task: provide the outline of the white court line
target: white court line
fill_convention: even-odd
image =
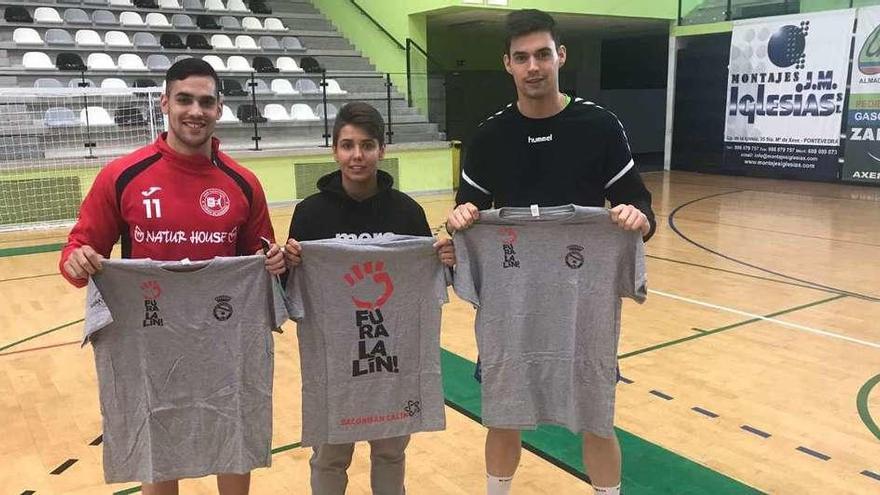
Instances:
[[[842,335],[832,332],[817,329],[781,320],[722,306],[704,302],[649,288],[648,292],[673,299],[701,306],[728,312],[781,325],[787,327],[815,334],[838,339],[878,349],[880,349],[880,343],[876,343]]]

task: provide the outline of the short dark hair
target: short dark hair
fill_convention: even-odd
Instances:
[[[355,101],[344,105],[337,113],[332,134],[332,140],[333,146],[337,145],[339,134],[342,128],[347,125],[352,125],[364,131],[369,137],[377,140],[380,147],[385,147],[385,126],[383,118],[376,108],[366,102]]]
[[[219,97],[220,85],[219,77],[213,67],[209,63],[199,58],[191,57],[177,61],[167,70],[165,78],[166,90],[166,94],[168,94],[172,81],[180,81],[192,76],[207,76],[213,78],[215,85],[215,96]]]
[[[556,23],[552,16],[542,11],[535,9],[524,9],[510,12],[506,17],[505,30],[505,54],[510,54],[510,48],[512,40],[518,37],[536,32],[548,32],[551,36],[557,48],[560,46],[560,38],[558,33],[555,28]]]

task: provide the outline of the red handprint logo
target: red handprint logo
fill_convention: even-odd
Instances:
[[[517,232],[512,228],[507,227],[503,227],[498,229],[498,233],[502,238],[502,244],[512,245],[516,244],[517,236]]]
[[[351,272],[344,275],[344,279],[350,287],[354,287],[366,278],[371,277],[373,282],[377,284],[382,284],[383,288],[381,295],[374,301],[366,301],[353,296],[352,299],[357,308],[370,310],[381,307],[392,295],[394,288],[392,280],[388,273],[384,271],[384,261],[378,261],[374,262],[368,261],[360,265],[356,264],[351,267]]]
[[[158,282],[154,280],[143,282],[140,287],[142,291],[142,294],[145,300],[154,300],[158,299],[162,292],[161,287]]]

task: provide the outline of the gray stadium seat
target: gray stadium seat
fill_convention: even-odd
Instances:
[[[66,24],[71,24],[88,25],[92,24],[92,21],[84,10],[77,8],[71,8],[64,11],[64,20]]]
[[[75,44],[74,39],[68,31],[61,29],[48,29],[45,33],[45,38],[47,45],[54,46],[71,46]]]
[[[254,85],[253,90],[255,95],[273,95],[274,93],[264,79],[254,79]],[[247,81],[247,86],[249,90],[251,89],[250,82],[251,81]]]
[[[58,80],[54,78],[39,78],[34,81],[33,88],[64,88],[63,84]]]
[[[297,37],[286,36],[282,40],[282,45],[285,50],[291,50],[289,51],[298,50],[305,50],[300,41]]]
[[[171,19],[171,23],[175,28],[184,29],[196,29],[197,27],[194,23],[192,18],[185,14],[174,14]]]
[[[139,32],[134,34],[133,39],[134,46],[140,48],[154,48],[161,46],[152,33],[144,32]]]
[[[223,29],[234,30],[241,30],[241,26],[237,18],[230,16],[222,16],[219,22]]]
[[[152,54],[147,57],[146,64],[149,70],[154,71],[164,71],[168,69],[171,65],[171,63],[167,56],[160,54]]]
[[[92,20],[95,25],[118,25],[117,19],[113,13],[109,11],[105,10],[95,10],[92,14]]]
[[[264,50],[280,50],[281,46],[277,39],[271,36],[261,36],[258,41],[260,47]]]
[[[200,0],[183,0],[182,3],[183,8],[187,11],[203,11],[205,10],[204,6]]]
[[[309,79],[300,79],[295,83],[294,88],[301,93],[306,94],[313,94],[320,93],[319,89],[315,82]]]
[[[52,107],[45,112],[43,122],[46,127],[62,127],[79,126],[80,122],[79,117],[71,109],[64,107]]]
[[[335,105],[331,103],[327,103],[327,108],[326,115],[328,119],[334,119],[338,112],[338,110]],[[318,103],[315,108],[317,116],[322,118],[325,116],[324,111],[324,107],[323,103]]]

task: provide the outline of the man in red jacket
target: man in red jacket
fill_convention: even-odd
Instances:
[[[202,260],[220,256],[262,254],[261,237],[273,241],[274,236],[262,187],[254,174],[219,150],[219,142],[212,134],[222,110],[218,76],[210,65],[198,58],[188,58],[174,64],[166,73],[166,91],[161,97],[161,109],[168,116],[169,130],[158,137],[155,142],[113,161],[100,171],[81,206],[79,218],[68,237],[59,265],[62,275],[76,287],[86,286],[89,277],[101,269],[102,260],[109,257],[114,244],[121,238],[122,258],[150,258],[156,260]],[[217,478],[220,495],[247,494],[249,486],[250,474],[220,473]],[[283,252],[273,243],[266,254],[266,269],[274,275],[285,271]],[[178,494],[177,480],[145,484],[142,490],[145,495]]]

